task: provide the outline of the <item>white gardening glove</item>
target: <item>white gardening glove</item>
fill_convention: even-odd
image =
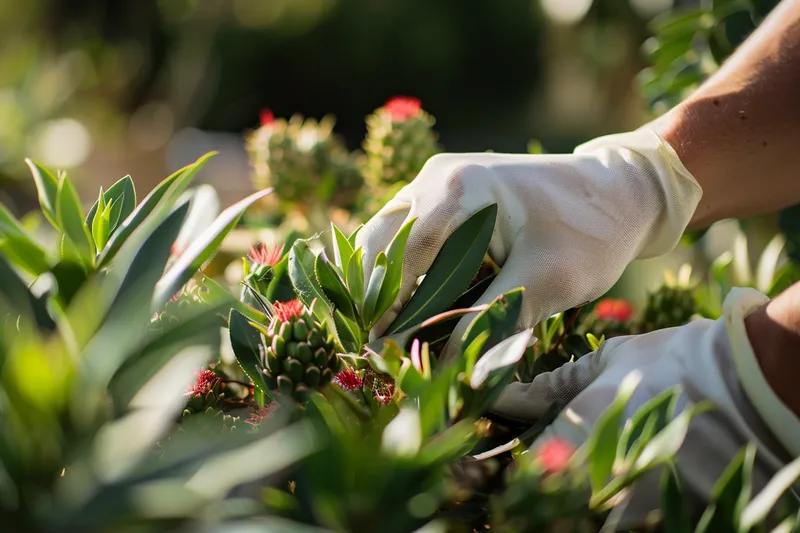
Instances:
[[[666,329],[643,335],[612,338],[606,341],[598,350],[552,372],[538,375],[531,384],[511,383],[491,410],[508,417],[526,420],[539,419],[554,400],[568,404],[556,420],[534,444],[533,449],[549,438],[556,436],[567,439],[577,446],[584,443],[588,431],[616,395],[621,381],[633,371],[641,376],[641,380],[626,408],[625,414],[628,418],[643,404],[666,389],[678,385],[682,390],[678,411],[688,404],[710,399],[715,409],[699,415],[692,421],[684,443],[677,456],[676,466],[687,493],[696,495],[696,504],[703,507],[715,482],[736,453],[750,441],[758,444],[754,475],[754,490],[758,491],[782,467],[800,454],[800,421],[777,396],[765,380],[747,336],[744,320],[746,315],[769,300],[753,289],[734,289],[724,302],[724,317],[716,321],[698,320],[681,327]],[[622,526],[632,527],[659,506],[660,472],[652,471],[635,484]]]
[[[416,280],[427,271],[448,236],[471,215],[490,204],[497,203],[499,210],[488,253],[503,268],[478,303],[487,303],[500,294],[519,287],[525,288],[519,327],[529,327],[549,315],[601,297],[618,279],[629,262],[638,257],[656,256],[670,251],[677,243],[701,198],[701,189],[670,146],[652,131],[641,130],[600,138],[577,148],[573,155],[440,154],[430,159],[413,182],[401,190],[359,233],[356,245],[363,246],[367,278],[379,251],[384,250],[405,221],[417,217],[408,242],[399,298],[373,329],[371,340],[383,333],[409,297]],[[471,317],[463,318],[452,338],[459,339]]]

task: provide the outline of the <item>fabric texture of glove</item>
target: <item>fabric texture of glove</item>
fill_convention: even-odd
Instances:
[[[489,249],[490,256],[503,268],[478,303],[486,303],[510,289],[526,287],[519,327],[529,327],[549,315],[598,298],[616,282],[631,259],[665,254],[675,246],[694,212],[703,192],[669,145],[652,131],[641,130],[597,139],[577,148],[573,155],[440,154],[429,160],[415,180],[396,195],[359,233],[356,245],[363,246],[367,278],[379,251],[384,250],[405,221],[417,217],[409,239],[399,298],[371,332],[372,340],[385,331],[411,293],[417,279],[428,270],[448,236],[473,213],[493,203],[498,203],[498,216]],[[458,339],[471,317],[464,318],[452,338]]]
[[[577,445],[583,444],[590,428],[614,398],[622,380],[635,371],[642,378],[625,410],[626,417],[630,417],[641,405],[668,388],[679,385],[682,391],[678,406],[679,411],[689,403],[711,400],[714,410],[699,415],[693,420],[676,462],[680,478],[699,509],[704,505],[715,482],[736,453],[750,441],[758,444],[754,475],[754,490],[760,490],[777,471],[800,454],[800,421],[775,394],[764,377],[747,336],[744,317],[769,300],[753,289],[734,289],[724,302],[724,317],[718,320],[698,320],[681,327],[666,329],[643,335],[612,338],[603,343],[600,349],[552,372],[539,375],[531,384],[514,383],[509,386],[491,410],[508,417],[533,420],[541,416],[552,401],[559,400],[568,405],[556,420],[534,444],[533,449],[547,439],[556,436],[567,439]],[[631,527],[659,507],[660,472],[655,471],[642,478],[634,488],[621,527]]]

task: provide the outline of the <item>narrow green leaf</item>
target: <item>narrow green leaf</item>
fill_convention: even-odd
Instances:
[[[344,316],[353,321],[357,320],[354,306],[346,287],[332,267],[325,258],[323,254],[316,255],[314,267],[316,279],[325,294],[334,305],[337,311],[340,311]]]
[[[92,264],[95,252],[93,240],[88,228],[84,222],[84,218],[79,197],[73,185],[67,176],[63,175],[58,184],[56,200],[56,219],[63,232],[74,246],[86,264]]]
[[[104,247],[108,237],[109,231],[109,224],[110,208],[112,207],[113,203],[106,205],[101,187],[98,202],[99,215],[94,217],[91,223],[92,232],[92,236],[94,240],[96,250],[102,250]]]
[[[357,248],[355,244],[357,236],[363,227],[363,223],[354,230],[352,234],[349,235],[347,239],[353,249]]]
[[[746,532],[765,521],[770,512],[776,505],[783,494],[800,479],[800,458],[796,458],[774,475],[761,492],[757,495],[746,505],[741,513],[739,528],[740,532]]]
[[[410,300],[387,330],[388,335],[408,328],[436,314],[446,310],[468,287],[478,270],[489,245],[497,214],[497,204],[492,204],[474,214],[458,228],[453,233],[447,240],[438,254],[423,281]]]
[[[126,176],[113,184],[103,195],[106,205],[116,201],[116,205],[112,210],[109,219],[109,234],[113,233],[119,223],[127,218],[135,208],[136,198],[134,183],[130,176]],[[93,220],[98,210],[98,202],[96,201],[89,210],[86,217],[86,223],[88,227],[92,227]]]
[[[216,251],[225,237],[235,226],[246,209],[256,201],[271,193],[271,189],[266,189],[253,194],[224,210],[205,231],[196,237],[172,265],[157,284],[154,299],[154,305],[159,306],[165,302],[191,278],[194,274]]]
[[[519,288],[505,293],[494,299],[484,311],[480,312],[472,321],[464,334],[462,346],[468,346],[482,331],[489,331],[490,335],[482,350],[487,350],[515,333],[522,303],[523,289]]]
[[[465,369],[465,377],[471,381],[473,371],[482,349],[489,337],[490,331],[481,331],[469,344],[464,346],[464,356],[460,359],[464,361]]]
[[[231,309],[229,317],[229,335],[232,348],[238,362],[244,372],[257,388],[268,397],[269,392],[260,369],[261,365],[260,353],[263,348],[261,336],[258,330],[251,325],[251,321],[237,310]]]
[[[625,407],[641,379],[641,375],[633,371],[625,377],[620,385],[616,397],[598,418],[586,442],[586,451],[590,481],[594,493],[602,489],[611,473],[614,464],[621,426]]]
[[[202,184],[183,193],[191,197],[189,210],[180,233],[173,246],[173,256],[176,257],[182,254],[196,239],[201,238],[203,234],[214,222],[220,213],[220,201],[217,192],[211,185]]]
[[[98,262],[98,268],[106,266],[114,257],[124,242],[136,228],[140,226],[143,222],[155,209],[169,190],[170,194],[165,200],[174,203],[188,186],[192,179],[215,153],[211,152],[203,156],[193,163],[177,171],[158,184],[130,214],[127,218],[118,225],[107,245],[100,256]]]
[[[358,308],[363,307],[364,291],[364,285],[363,254],[363,250],[360,246],[354,253],[348,264],[348,268],[345,272],[346,283],[352,298]]]
[[[693,417],[708,409],[708,404],[700,403],[684,409],[678,416],[673,419],[645,445],[633,465],[633,471],[637,474],[654,468],[671,460],[680,448],[688,431],[689,425]]]
[[[740,516],[750,498],[752,487],[751,483],[752,473],[756,451],[755,443],[750,443],[741,450],[728,465],[716,482],[711,492],[710,503],[701,517],[696,529],[696,533],[712,533],[720,531],[739,531],[738,524]]]
[[[663,521],[662,526],[664,533],[692,533],[692,529],[691,522],[684,503],[684,496],[674,466],[668,465],[663,471],[661,483],[661,501]]]
[[[221,307],[225,309],[225,318],[227,321],[230,309],[235,309],[246,317],[249,321],[259,323],[266,323],[269,319],[264,313],[251,307],[235,298],[230,291],[211,278],[201,274],[202,284],[208,291],[203,299],[210,305],[216,306],[221,303],[225,303],[228,307]]]
[[[31,171],[37,190],[39,202],[43,213],[46,219],[57,229],[62,231],[57,221],[56,211],[58,184],[58,180],[53,173],[46,168],[29,159],[25,160]]]
[[[332,231],[334,238],[333,240],[335,256],[335,261],[341,272],[346,273],[351,256],[352,257],[354,250],[347,238],[336,225],[331,222]]]
[[[641,406],[627,422],[620,439],[618,454],[618,461],[625,461],[631,464],[635,461],[643,447],[651,440],[652,435],[662,431],[673,418],[679,396],[679,390],[676,386],[662,392]]]
[[[356,323],[344,316],[340,309],[334,309],[334,318],[340,342],[345,351],[352,353],[359,353],[361,346],[361,334]]]
[[[312,302],[316,302],[313,308],[314,316],[320,321],[324,320],[330,325],[334,324],[330,303],[316,279],[314,267],[316,257],[309,247],[306,240],[297,240],[290,250],[288,264],[290,278],[298,296],[307,307],[311,307]]]
[[[8,211],[4,205],[0,204],[0,250],[16,266],[34,276],[38,276],[50,269],[45,250],[39,246],[23,227],[19,221]]]
[[[385,278],[382,284],[378,299],[374,313],[376,317],[381,317],[389,309],[399,293],[401,287],[402,279],[403,261],[406,247],[410,232],[416,219],[415,217],[405,224],[398,232],[389,245],[386,250],[387,265]]]
[[[364,299],[364,303],[362,307],[361,314],[363,322],[366,328],[371,328],[380,317],[375,313],[380,291],[386,275],[387,259],[384,252],[380,252],[376,259],[375,266],[371,275]]]
[[[532,337],[532,329],[527,329],[499,343],[488,351],[476,362],[470,377],[470,384],[471,388],[476,390],[484,384],[491,373],[500,369],[515,365],[520,360],[526,349]]]

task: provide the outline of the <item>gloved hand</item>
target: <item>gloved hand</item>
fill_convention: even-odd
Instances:
[[[359,233],[356,245],[363,246],[367,278],[379,251],[384,250],[407,219],[418,217],[411,232],[404,261],[402,285],[398,299],[371,331],[371,341],[385,331],[410,295],[416,280],[427,271],[448,236],[468,217],[487,205],[498,203],[499,211],[488,253],[503,268],[478,303],[486,303],[510,289],[525,287],[519,327],[530,327],[543,318],[602,296],[618,279],[629,262],[638,257],[656,256],[670,251],[679,240],[701,197],[701,188],[680,161],[673,149],[651,130],[638,131],[599,138],[577,148],[574,154],[556,155],[444,154],[431,158],[414,181],[399,192]],[[463,318],[451,339],[459,339],[471,317]]]
[[[491,409],[505,417],[527,420],[539,419],[553,401],[561,400],[567,405],[556,420],[534,444],[534,449],[548,438],[556,436],[567,439],[577,446],[585,442],[588,430],[616,395],[620,383],[630,372],[637,372],[642,378],[626,408],[625,417],[630,417],[641,405],[668,388],[679,385],[682,391],[678,406],[678,412],[689,403],[711,400],[715,408],[694,418],[675,463],[688,494],[696,494],[698,504],[704,505],[714,484],[736,453],[749,442],[755,442],[758,448],[754,474],[754,490],[758,491],[782,467],[800,454],[800,421],[777,396],[766,381],[747,336],[744,317],[769,300],[753,289],[734,289],[724,302],[724,316],[718,320],[698,320],[681,327],[666,329],[643,335],[612,338],[604,342],[598,350],[552,372],[538,375],[531,384],[511,383]],[[622,527],[632,527],[653,510],[659,508],[659,490],[660,472],[653,471],[642,478],[634,487]]]

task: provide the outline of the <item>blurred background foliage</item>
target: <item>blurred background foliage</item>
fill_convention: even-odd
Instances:
[[[440,144],[448,151],[526,152],[530,139],[537,139],[547,152],[564,152],[597,135],[634,128],[678,102],[718,66],[778,0],[506,0],[501,3],[477,0],[166,0],[32,0],[1,3],[0,12],[0,200],[21,216],[36,205],[23,161],[26,156],[53,167],[69,170],[83,198],[131,173],[145,190],[155,185],[154,177],[166,175],[212,149],[222,152],[203,171],[198,181],[215,185],[225,205],[253,191],[244,135],[258,126],[260,110],[269,107],[277,116],[336,117],[336,131],[349,149],[358,149],[365,134],[365,117],[395,93],[416,96],[435,118]],[[646,285],[660,283],[664,266],[676,268],[686,260],[698,263],[702,270],[732,243],[739,226],[722,224],[693,248],[680,250],[671,258],[634,265],[620,285],[622,293],[641,300]],[[777,216],[749,222],[753,262],[776,230]],[[797,217],[783,217],[790,225]]]

